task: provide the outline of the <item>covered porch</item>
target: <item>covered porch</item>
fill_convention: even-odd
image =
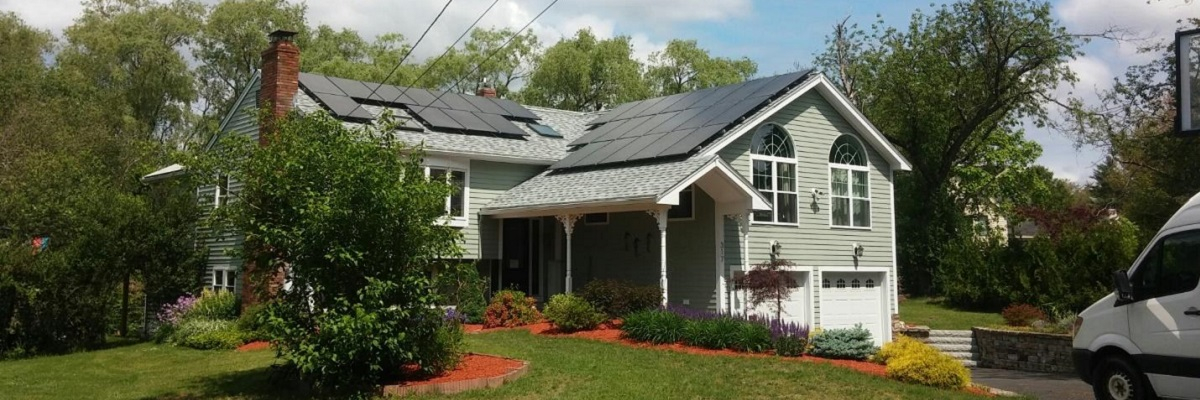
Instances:
[[[573,292],[594,279],[617,279],[644,285],[657,284],[663,291],[662,303],[728,312],[727,264],[747,265],[747,260],[725,260],[725,243],[735,241],[742,250],[733,256],[745,257],[748,238],[747,216],[754,210],[770,210],[770,205],[750,184],[717,156],[664,163],[585,171],[548,171],[517,186],[481,211],[482,218],[499,219],[499,262],[491,277],[499,288],[515,287],[543,300],[554,294]],[[738,237],[726,237],[726,221],[739,224]]]

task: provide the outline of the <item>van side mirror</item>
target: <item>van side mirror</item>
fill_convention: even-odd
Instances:
[[[1133,290],[1130,280],[1126,271],[1122,270],[1114,271],[1113,276],[1115,288],[1118,296],[1118,304],[1125,304],[1134,301]]]

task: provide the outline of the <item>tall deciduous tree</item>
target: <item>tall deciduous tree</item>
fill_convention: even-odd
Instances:
[[[600,40],[589,30],[585,29],[577,32],[574,38],[562,40],[546,50],[537,69],[531,74],[528,84],[521,93],[521,99],[528,104],[580,111],[594,111],[612,107],[621,103],[648,98],[651,92],[642,75],[643,65],[633,57],[633,50],[629,37],[623,36]]]
[[[651,54],[646,75],[648,81],[656,95],[663,96],[745,81],[757,73],[757,64],[746,57],[735,59],[720,57],[712,57],[707,50],[699,47],[696,40],[684,40],[676,39],[669,42],[664,50]]]
[[[822,68],[840,84],[857,83],[852,88],[863,111],[913,164],[913,173],[897,181],[897,207],[901,272],[907,290],[921,294],[931,289],[932,274],[938,267],[943,245],[960,229],[965,197],[977,196],[954,189],[968,186],[963,167],[996,164],[997,145],[1017,150],[1022,156],[991,168],[1024,168],[1033,160],[1019,136],[1021,120],[1027,119],[1044,124],[1047,112],[1043,104],[1058,84],[1076,79],[1065,63],[1078,54],[1079,40],[1067,32],[1052,16],[1049,4],[1001,0],[974,0],[945,5],[928,14],[918,11],[905,29],[877,27],[862,46],[845,43],[856,36],[844,32],[831,40],[831,49],[818,59]]]
[[[430,83],[439,82],[438,86],[447,90],[462,92],[474,92],[483,81],[492,84],[500,97],[508,96],[513,86],[524,81],[534,71],[541,53],[541,44],[530,29],[519,35],[511,29],[483,29],[477,28],[471,32],[470,37],[461,48],[451,49],[441,61],[432,58],[426,62],[425,68],[432,68]]]

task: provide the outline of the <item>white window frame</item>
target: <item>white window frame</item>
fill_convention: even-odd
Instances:
[[[751,140],[749,171],[748,175],[752,186],[754,186],[754,168],[755,161],[766,161],[771,165],[771,189],[760,189],[755,187],[764,197],[768,197],[771,201],[772,208],[770,221],[762,221],[754,219],[754,212],[750,213],[750,224],[765,225],[792,226],[799,226],[800,215],[799,210],[799,174],[798,161],[795,157],[791,158],[755,154],[753,150],[753,137],[758,135],[759,131],[765,128],[773,126],[778,128],[787,134],[792,143],[793,157],[795,153],[795,141],[789,131],[781,125],[774,123],[766,123],[755,130]],[[795,194],[796,222],[778,222],[778,193]],[[777,166],[781,163],[792,164],[794,191],[781,191],[777,189],[779,175]]]
[[[842,134],[834,141],[843,136],[849,137],[857,143],[862,151],[866,166],[862,166],[829,162],[828,175],[828,192],[829,210],[828,220],[830,228],[865,230],[873,230],[874,213],[870,210],[873,204],[869,155],[861,140],[852,135]],[[849,199],[849,217],[850,225],[840,225],[834,223],[834,197]],[[847,170],[848,196],[835,196],[833,188],[833,176],[835,170]],[[854,206],[855,200],[866,200],[868,216],[866,226],[854,226]],[[864,172],[866,177],[866,197],[854,197],[854,171]],[[833,151],[832,144],[829,151]]]
[[[469,164],[469,160],[425,156],[423,167],[423,171],[426,178],[430,178],[432,169],[446,170],[448,180],[451,172],[462,172],[464,176],[462,196],[463,200],[461,215],[449,215],[451,208],[451,202],[452,196],[445,197],[445,209],[446,215],[439,221],[444,225],[459,228],[464,228],[469,226],[469,217],[471,213],[470,206],[470,184],[471,178]]]
[[[680,191],[680,202],[681,204],[672,206],[671,211],[678,207],[682,208],[682,203],[683,203],[682,199],[685,195],[689,197],[690,201],[690,209],[687,217],[672,217],[668,216],[668,221],[691,221],[695,220],[696,203],[695,202],[695,193],[696,189],[694,183],[693,185],[689,185]]]
[[[215,292],[223,290],[228,290],[236,293],[237,281],[238,276],[236,268],[226,265],[212,266],[212,271],[208,276],[209,281],[206,287]],[[222,283],[218,286],[216,279],[219,273],[222,278]],[[229,281],[231,277],[235,280],[231,285]]]
[[[214,208],[218,208],[228,203],[229,193],[230,179],[228,175],[220,174],[217,177],[214,187],[214,196],[213,200]]]

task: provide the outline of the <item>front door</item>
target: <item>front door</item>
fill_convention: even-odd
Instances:
[[[500,289],[512,289],[519,290],[531,296],[537,297],[541,296],[539,283],[540,261],[540,219],[503,219],[502,223],[503,241],[500,277]]]
[[[1143,354],[1135,357],[1150,379],[1159,396],[1181,398],[1200,398],[1200,287],[1200,230],[1188,230],[1164,236],[1151,248],[1131,277],[1135,302],[1129,305],[1129,327],[1132,338]]]

